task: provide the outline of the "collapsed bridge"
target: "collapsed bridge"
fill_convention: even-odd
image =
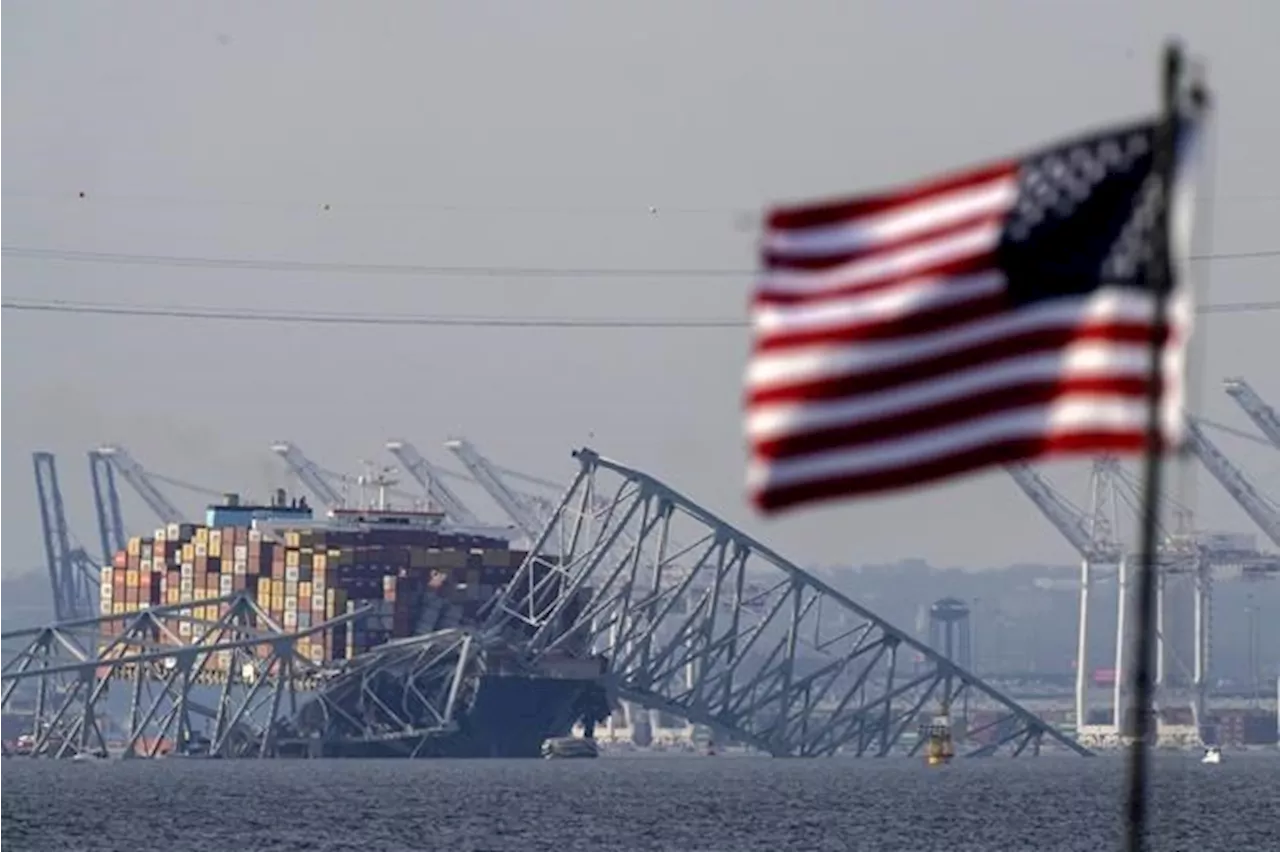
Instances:
[[[69,622],[5,634],[4,712],[23,706],[31,725],[26,753],[42,756],[106,754],[113,739],[127,755],[155,756],[165,740],[222,757],[304,755],[470,756],[527,754],[543,737],[561,735],[580,722],[589,730],[621,702],[667,713],[711,730],[718,740],[736,741],[775,756],[913,754],[923,742],[915,733],[943,707],[957,717],[968,755],[1037,753],[1044,744],[1085,755],[1088,751],[982,680],[649,475],[584,449],[574,452],[579,470],[513,578],[467,624],[381,645],[347,660],[314,663],[297,645],[364,617],[361,610],[300,630],[280,627],[246,595]],[[225,605],[218,620],[195,619],[188,612],[202,602]],[[189,635],[169,630],[173,618],[193,623]],[[962,724],[972,709],[983,709],[982,725]],[[198,736],[193,719],[205,718],[210,734]]]

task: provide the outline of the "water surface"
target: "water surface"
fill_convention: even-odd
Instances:
[[[772,760],[764,758],[639,757],[576,761],[136,761],[93,764],[12,759],[3,762],[3,849],[69,852],[215,852],[448,850],[452,852],[632,852],[666,850],[685,852],[781,852],[785,850],[866,850],[870,852],[1057,852],[1119,849],[1125,766],[1116,757],[965,760],[936,771],[910,760]],[[1172,852],[1248,852],[1280,849],[1280,756],[1230,756],[1221,766],[1201,766],[1194,757],[1160,756],[1155,764],[1154,849]]]

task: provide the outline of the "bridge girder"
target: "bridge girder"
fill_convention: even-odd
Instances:
[[[301,632],[286,633],[248,594],[240,594],[153,608],[137,612],[68,621],[2,634],[6,652],[2,675],[4,712],[21,714],[20,704],[27,700],[33,756],[106,755],[109,741],[124,743],[124,757],[155,757],[167,741],[181,750],[195,738],[193,716],[211,721],[208,753],[226,757],[274,754],[276,736],[297,710],[298,695],[322,682],[322,669],[299,652],[298,640],[320,635],[362,614],[350,613]],[[200,619],[189,614],[197,608],[214,608],[222,613],[216,620]],[[127,702],[113,701],[113,685],[128,691]],[[191,637],[182,636],[173,628],[190,623]]]
[[[609,685],[617,696],[651,709],[665,711],[775,755],[886,754],[903,748],[913,754],[923,742],[906,745],[908,732],[928,722],[940,704],[993,711],[968,737],[990,734],[970,754],[987,754],[1007,744],[1017,754],[1046,740],[1081,755],[1091,753],[991,686],[653,477],[584,449],[574,452],[580,469],[514,580],[489,603],[484,626],[520,642],[531,665],[558,652],[602,654],[610,663]],[[673,541],[690,542],[677,551],[667,547]]]
[[[452,628],[391,642],[353,660],[336,673],[292,721],[300,737],[352,745],[385,744],[408,758],[425,753],[433,740],[455,734],[459,729],[459,715],[484,668],[486,643],[470,629]]]

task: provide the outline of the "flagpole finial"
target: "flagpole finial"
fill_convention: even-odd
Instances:
[[[1176,39],[1170,39],[1165,45],[1162,80],[1162,95],[1167,105],[1175,94],[1183,71],[1184,59],[1184,52],[1181,42]]]

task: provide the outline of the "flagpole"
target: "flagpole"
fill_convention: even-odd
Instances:
[[[1182,48],[1174,41],[1165,48],[1161,84],[1162,114],[1153,153],[1153,171],[1161,181],[1162,195],[1150,244],[1152,254],[1150,272],[1154,319],[1151,336],[1146,445],[1140,549],[1139,602],[1137,614],[1138,637],[1134,673],[1135,728],[1130,760],[1126,849],[1130,852],[1145,850],[1149,769],[1148,741],[1153,732],[1153,667],[1157,597],[1157,548],[1163,465],[1162,451],[1163,351],[1169,323],[1168,297],[1176,275],[1170,261],[1169,216],[1177,144],[1178,96],[1183,67]]]

